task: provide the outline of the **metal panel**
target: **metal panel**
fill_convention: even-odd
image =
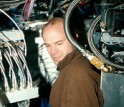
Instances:
[[[104,107],[124,107],[124,74],[118,74],[110,73],[106,73],[102,72],[101,84],[101,88],[103,93],[104,99]]]

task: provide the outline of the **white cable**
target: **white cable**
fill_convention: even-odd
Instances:
[[[9,91],[10,89],[7,78],[6,76],[4,67],[2,63],[2,58],[1,49],[0,52],[0,66],[1,72],[3,75],[4,80],[5,84],[4,83],[5,91]]]
[[[2,39],[5,42],[9,50],[10,53],[10,55],[14,60],[17,65],[17,66],[20,72],[20,86],[23,87],[26,85],[24,84],[24,78],[21,67],[20,66],[18,62],[17,53],[16,50],[14,48],[7,40],[3,39],[3,37],[2,37],[3,35],[0,36],[0,39]],[[12,48],[10,49],[10,47]],[[12,49],[12,50],[11,50]]]
[[[5,49],[4,48],[4,53],[3,54],[7,61],[10,67],[9,66],[10,72],[11,74],[12,72],[12,78],[11,76],[12,80],[12,88],[17,89],[18,88],[16,76],[14,72],[14,68],[13,70],[14,67],[10,56],[7,50]]]
[[[27,76],[27,81],[28,79],[27,83],[27,87],[32,87],[32,80],[31,75],[27,66],[27,64],[25,58],[21,49],[21,48],[16,46],[16,51],[17,55],[16,53],[16,58],[21,65],[21,70],[23,73],[23,75],[25,70],[26,70]],[[21,63],[21,61],[22,61],[22,62]],[[24,78],[24,77],[23,76],[23,78]]]
[[[27,50],[26,43],[23,32],[21,30],[15,21],[5,12],[1,9],[0,10],[0,11],[10,19],[15,25],[18,29],[22,35],[23,41],[24,39],[25,49],[25,57],[27,54]]]
[[[22,67],[26,68],[26,71],[28,80],[27,83],[28,81],[28,86],[31,86],[32,88],[32,78],[29,70],[27,66],[27,63],[23,54],[20,48],[18,47],[17,46],[17,51],[19,56],[23,62],[24,66]]]
[[[23,72],[23,69],[22,66],[20,67],[20,64],[22,65],[20,62],[21,62],[20,59],[18,58],[19,54],[17,53],[17,50],[15,50],[15,48],[8,41],[10,41],[9,38],[7,38],[4,34],[4,38],[2,34],[0,38],[2,39],[4,42],[6,42],[6,44],[10,52],[10,55],[14,60],[18,67],[20,72],[20,79],[21,79],[20,85],[21,84],[21,87],[25,87],[25,83],[24,83],[24,76],[23,76],[24,72]],[[22,59],[25,60],[25,61],[22,61],[25,62],[26,68],[27,70],[28,81],[27,82],[28,82],[28,86],[30,85],[30,86],[32,86],[32,79],[28,68],[26,64],[26,61],[25,58]],[[13,45],[15,45],[16,48],[18,47],[13,43]],[[11,50],[10,47],[13,49]],[[20,53],[23,54],[23,53]],[[13,55],[15,55],[13,56]],[[21,48],[20,48],[21,49]],[[19,61],[20,61],[20,62]],[[22,69],[21,68],[22,68]]]
[[[24,88],[25,86],[25,82],[23,72],[21,68],[22,68],[22,65],[19,64],[22,64],[18,61],[20,61],[18,58],[16,53],[12,52],[13,55],[11,56],[14,60],[17,66],[19,71],[20,81],[20,88]]]

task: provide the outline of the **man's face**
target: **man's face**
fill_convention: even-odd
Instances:
[[[72,52],[72,51],[74,48],[67,39],[65,35],[63,25],[61,24],[56,24],[58,25],[48,26],[43,30],[43,38],[48,51],[52,59],[57,66],[58,62],[60,62],[65,56],[71,52]]]

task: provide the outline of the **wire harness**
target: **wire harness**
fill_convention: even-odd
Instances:
[[[0,82],[0,102],[4,105],[17,102],[26,101],[32,98],[38,97],[38,88],[32,85],[32,78],[29,70],[27,65],[26,58],[26,43],[25,41],[23,32],[21,31],[14,20],[11,20],[15,23],[18,30],[10,30],[0,31]],[[11,17],[6,13],[2,10],[0,9],[1,12],[11,19]],[[18,105],[20,104],[19,102]]]

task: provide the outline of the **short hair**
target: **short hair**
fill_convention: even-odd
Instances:
[[[48,21],[48,23],[43,26],[42,31],[46,28],[46,27],[55,25],[60,23],[64,24],[64,19],[61,17],[56,17],[52,18],[52,19]]]

